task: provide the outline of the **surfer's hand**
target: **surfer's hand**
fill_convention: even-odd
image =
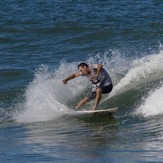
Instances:
[[[67,80],[63,80],[63,84],[67,84]]]
[[[95,75],[94,78],[94,80],[99,80],[99,75]]]
[[[94,80],[98,80],[99,78],[99,76],[97,75],[93,75],[89,78],[94,81]]]
[[[99,76],[98,75],[94,75],[96,76],[93,76],[93,81],[96,82],[99,80]]]

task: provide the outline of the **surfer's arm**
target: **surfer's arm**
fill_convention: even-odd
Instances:
[[[64,84],[67,84],[68,81],[75,78],[82,75],[81,74],[79,71],[78,73],[76,73],[71,75],[65,79],[63,81]]]
[[[97,70],[96,74],[95,79],[99,79],[103,66],[102,64],[97,64],[93,66],[97,69]]]
[[[97,67],[97,74],[96,74],[98,78],[100,76],[103,66],[102,64],[98,64]]]

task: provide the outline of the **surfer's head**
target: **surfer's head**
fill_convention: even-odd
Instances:
[[[87,64],[83,62],[79,64],[78,67],[79,71],[84,75],[88,74],[89,73],[88,68],[89,67],[88,64]]]
[[[87,64],[83,62],[78,65],[78,70],[79,68],[80,67],[86,67],[84,66],[88,67],[88,64]]]

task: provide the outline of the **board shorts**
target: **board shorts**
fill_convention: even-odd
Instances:
[[[102,89],[102,94],[106,94],[111,92],[113,88],[113,84],[109,84],[108,86],[99,87]],[[96,96],[96,91],[91,92],[93,91],[89,92],[87,95],[87,98],[90,100],[95,98]]]

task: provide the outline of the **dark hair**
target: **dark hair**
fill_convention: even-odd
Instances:
[[[88,64],[85,63],[83,62],[78,65],[78,70],[79,68],[80,67],[84,67],[84,66],[88,67]]]

